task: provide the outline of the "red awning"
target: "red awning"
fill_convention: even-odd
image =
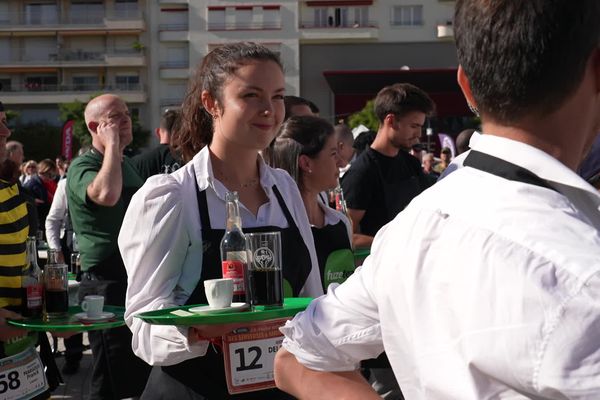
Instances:
[[[381,88],[396,83],[410,83],[426,91],[436,104],[436,115],[441,117],[452,116],[469,116],[471,113],[456,80],[457,68],[447,69],[390,70],[323,71],[325,78],[334,94],[335,115],[347,115],[362,109],[367,101],[374,98]]]

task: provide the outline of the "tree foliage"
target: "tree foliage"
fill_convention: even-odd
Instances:
[[[377,131],[379,126],[379,122],[377,117],[374,111],[374,100],[369,100],[366,104],[364,108],[360,111],[353,114],[348,118],[348,124],[350,128],[355,128],[362,124],[369,129],[373,131]]]
[[[38,161],[47,158],[54,160],[56,156],[60,154],[62,141],[61,134],[61,128],[45,123],[36,122],[28,124],[18,124],[11,129],[12,133],[9,140],[15,140],[20,142],[24,145],[24,149],[26,160],[32,159]]]
[[[73,129],[73,136],[80,146],[91,144],[91,137],[86,126],[84,116],[85,104],[77,100],[69,103],[63,103],[59,104],[60,118],[63,124],[70,120],[74,120]],[[93,95],[90,99],[94,97]]]
[[[86,104],[79,101],[59,104],[60,118],[63,123],[69,120],[74,120],[73,131],[73,136],[81,146],[91,144],[91,137],[86,126],[84,116],[84,112]],[[146,146],[150,132],[142,128],[138,118],[135,114],[132,118],[132,126],[133,140],[129,147],[135,152],[141,147]],[[100,95],[101,92],[90,97],[90,100]]]

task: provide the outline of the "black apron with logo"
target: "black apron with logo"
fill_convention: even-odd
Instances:
[[[230,395],[227,390],[224,368],[224,360],[222,352],[213,346],[209,346],[206,355],[185,361],[173,366],[154,367],[146,388],[142,396],[142,400],[153,399],[200,399],[217,400],[230,399],[241,400],[260,399],[271,400],[294,399],[282,391],[274,389],[235,395]],[[298,228],[277,187],[273,185],[272,189],[284,214],[288,224],[287,228],[271,226],[252,228],[243,228],[245,233],[279,231],[281,235],[283,270],[283,276],[292,288],[293,296],[297,297],[308,277],[312,267],[310,255]],[[200,192],[197,187],[198,204],[202,229],[203,249],[202,270],[200,280],[185,305],[207,303],[203,285],[204,280],[222,278],[220,251],[220,242],[226,230],[211,228],[205,190]]]
[[[326,267],[329,256],[335,251],[344,249],[353,250],[348,235],[348,231],[345,223],[341,219],[337,224],[331,225],[326,225],[320,228],[316,227],[311,228],[318,260],[322,284],[323,282],[323,290],[326,291],[326,275],[327,271]],[[353,271],[354,266],[353,264],[349,267],[348,271]]]

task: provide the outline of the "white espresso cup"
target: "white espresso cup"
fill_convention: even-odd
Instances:
[[[233,280],[229,278],[224,278],[222,279],[213,279],[204,281],[204,285],[206,297],[211,308],[225,308],[231,306],[233,295]]]
[[[82,310],[86,312],[88,318],[96,318],[100,317],[103,311],[104,301],[104,297],[100,295],[87,295],[82,302],[81,305]]]

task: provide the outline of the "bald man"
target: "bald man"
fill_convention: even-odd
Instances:
[[[123,155],[124,148],[132,142],[132,123],[127,105],[117,95],[105,94],[91,100],[86,107],[84,115],[87,128],[92,138],[92,149],[75,160],[68,171],[67,188],[68,204],[74,230],[77,236],[81,257],[82,277],[79,293],[80,301],[87,295],[103,295],[107,305],[124,306],[127,281],[127,276],[117,245],[117,238],[126,209],[132,196],[143,183],[131,161]],[[134,356],[131,347],[131,332],[125,327],[110,330],[90,332],[89,337],[94,359],[90,399],[134,397],[142,394],[150,367]]]

